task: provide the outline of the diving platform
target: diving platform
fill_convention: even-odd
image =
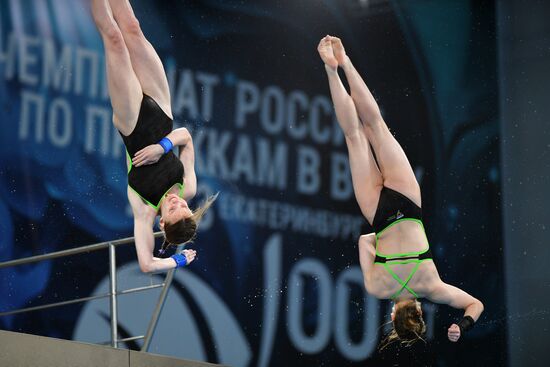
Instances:
[[[169,367],[218,367],[222,365],[196,361],[184,360],[172,357],[130,350],[53,338],[0,330],[0,362],[1,366],[20,367]]]

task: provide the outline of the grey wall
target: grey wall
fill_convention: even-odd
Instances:
[[[511,366],[538,366],[546,364],[550,333],[550,124],[550,20],[550,1],[531,1],[507,0],[498,2],[497,7],[501,104],[500,109],[502,125],[501,133],[504,246],[506,275],[508,340]]]

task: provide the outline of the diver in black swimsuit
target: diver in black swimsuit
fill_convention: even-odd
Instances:
[[[353,66],[340,40],[336,37],[326,36],[319,42],[318,51],[325,65],[337,119],[344,133],[348,150],[355,196],[362,212],[374,229],[374,233],[361,236],[359,243],[360,262],[367,291],[378,298],[394,300],[394,307],[392,312],[393,330],[387,341],[399,340],[408,344],[422,338],[425,327],[418,298],[426,298],[433,302],[445,304],[464,310],[464,317],[460,322],[451,325],[448,330],[448,340],[457,341],[463,333],[472,327],[483,311],[483,304],[471,295],[442,281],[433,262],[427,237],[422,222],[421,199],[420,188],[405,154],[387,127],[376,102],[363,80]],[[350,96],[338,76],[338,66],[343,69],[351,90]],[[370,148],[376,153],[376,161]]]
[[[153,257],[154,244],[153,227],[156,217],[160,216],[160,227],[165,233],[165,242],[161,251],[167,246],[189,242],[195,237],[198,223],[216,197],[209,198],[203,206],[194,211],[188,207],[187,201],[194,197],[196,192],[196,177],[194,169],[194,153],[192,137],[185,128],[173,129],[169,88],[162,63],[153,47],[144,36],[128,0],[92,0],[91,5],[93,17],[104,44],[108,86],[113,112],[113,123],[122,136],[126,148],[128,161],[128,197],[134,216],[134,236],[140,269],[145,272],[153,272],[187,265],[195,259],[195,250],[186,250],[167,258]],[[171,150],[176,146],[180,147],[178,156]]]

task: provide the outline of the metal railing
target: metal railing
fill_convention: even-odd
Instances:
[[[79,303],[109,297],[110,301],[111,331],[111,336],[110,345],[118,349],[118,343],[123,342],[144,339],[141,351],[148,351],[151,339],[157,324],[168,293],[169,288],[172,282],[175,269],[171,269],[167,273],[163,283],[117,291],[116,260],[116,246],[134,243],[134,237],[119,239],[60,251],[13,260],[0,263],[0,269],[10,267],[27,264],[89,252],[97,251],[107,248],[109,249],[109,293],[85,297],[78,298],[66,301],[50,303],[38,306],[17,309],[0,313],[0,317],[5,316]],[[117,296],[137,292],[158,288],[162,287],[159,298],[154,310],[145,335],[136,336],[123,339],[118,339],[118,321]],[[156,232],[153,237],[157,238],[162,236],[162,232]]]

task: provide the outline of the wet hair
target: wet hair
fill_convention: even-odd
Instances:
[[[192,242],[195,239],[199,223],[203,216],[217,198],[218,193],[207,198],[204,204],[195,210],[190,217],[178,221],[174,223],[164,223],[164,232],[165,238],[160,250],[159,251],[159,255],[164,254],[169,247]]]
[[[407,346],[410,346],[419,340],[424,341],[423,336],[426,331],[426,327],[422,317],[422,313],[418,310],[416,300],[407,300],[399,303],[399,307],[395,307],[395,313],[393,323],[393,329],[384,340],[380,349],[383,349],[392,343],[398,341]]]

